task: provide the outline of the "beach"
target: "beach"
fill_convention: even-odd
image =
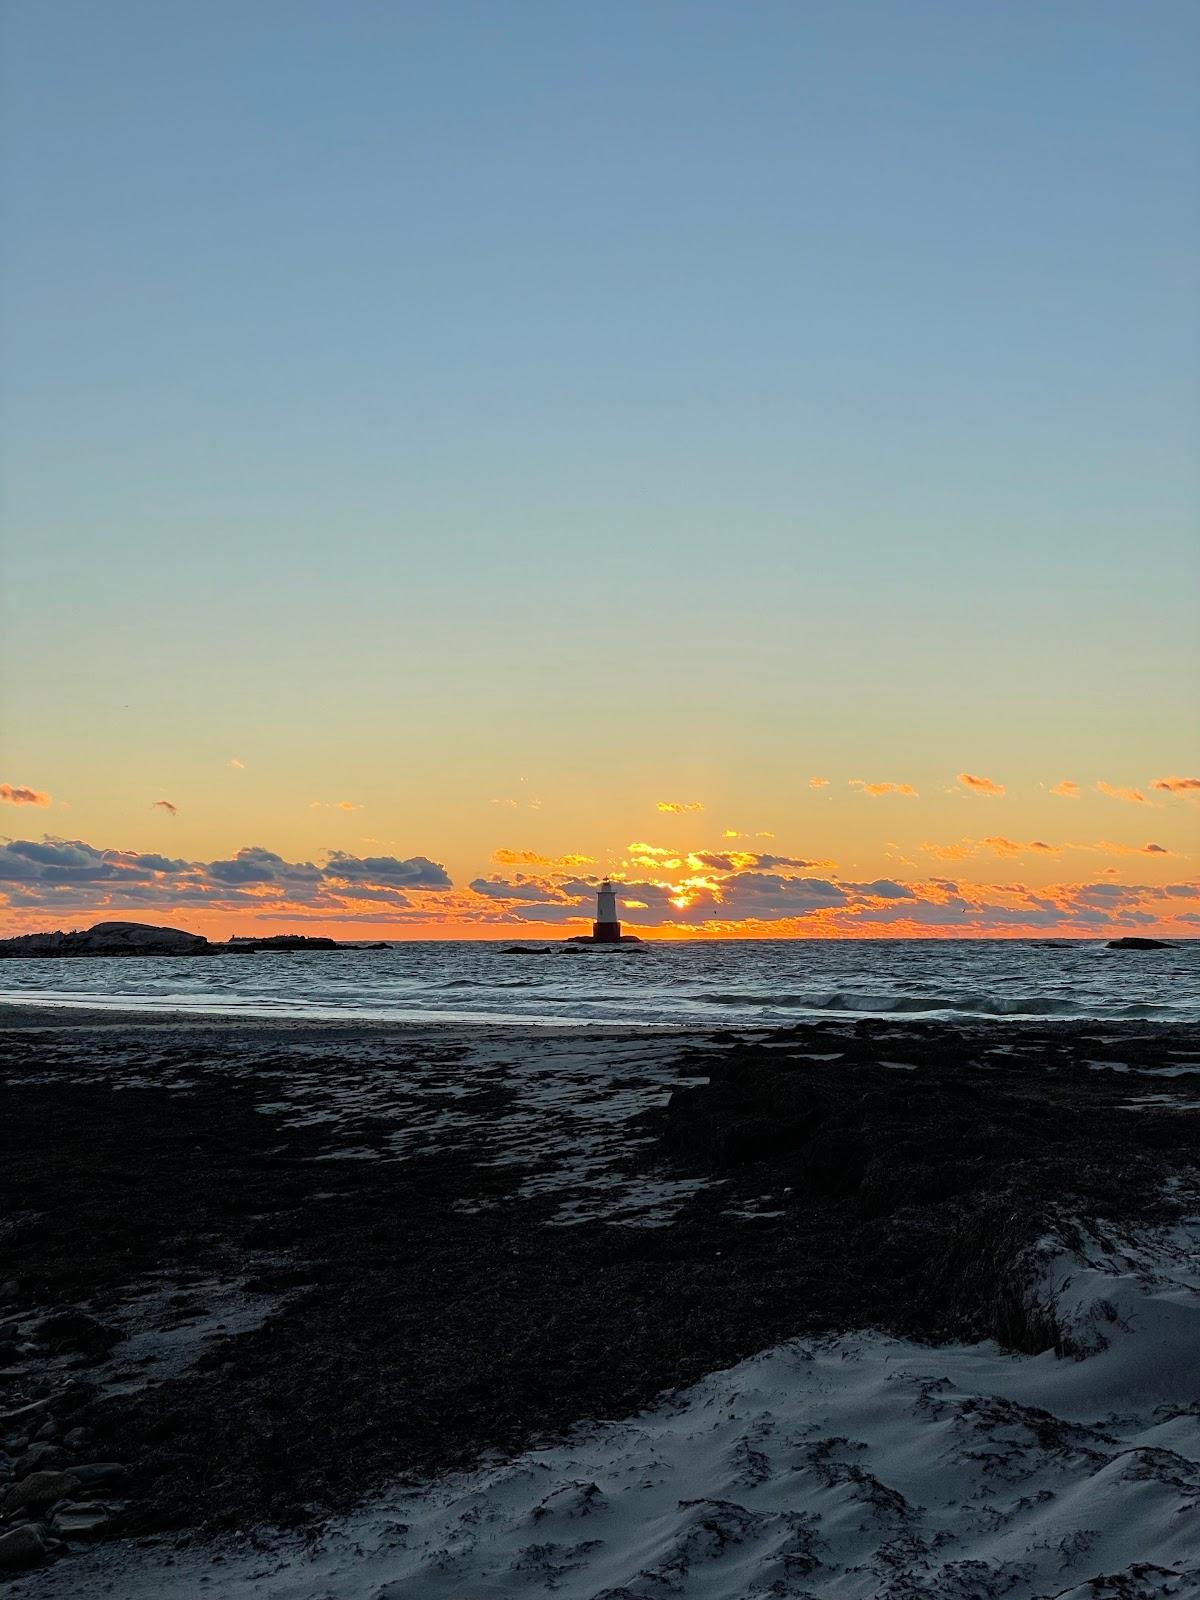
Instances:
[[[258,1020],[9,1006],[2,1012],[5,1206],[0,1534],[27,1527],[40,1563],[12,1581],[17,1596],[247,1594],[272,1596],[561,1595],[1172,1595],[1198,1592],[1199,1394],[1193,1363],[1200,1271],[1195,1115],[1200,1106],[1200,1057],[1190,1030],[1154,1023],[864,1020],[719,1030]],[[65,1477],[21,1491],[39,1471]]]

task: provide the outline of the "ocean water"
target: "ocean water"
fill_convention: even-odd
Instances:
[[[4,961],[0,966],[0,1000],[139,1010],[319,1019],[344,1018],[585,1026],[591,1024],[680,1026],[776,1024],[829,1017],[987,1018],[1200,1021],[1200,940],[1154,951],[1113,951],[1098,942],[994,941],[793,941],[650,942],[634,949],[586,950],[570,956],[558,942],[544,955],[515,955],[496,942],[406,942],[384,950],[171,959],[101,958]]]

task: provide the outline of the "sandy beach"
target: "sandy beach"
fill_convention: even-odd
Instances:
[[[43,1564],[12,1580],[14,1595],[418,1596],[571,1596],[1188,1595],[1200,1585],[1197,1338],[1200,1230],[1193,1117],[1200,1108],[1200,1057],[1186,1031],[1159,1025],[836,1023],[735,1033],[262,1022],[9,1007],[3,1014],[4,1263],[0,1537],[25,1529]]]

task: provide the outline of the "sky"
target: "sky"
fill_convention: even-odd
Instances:
[[[574,5],[557,0],[8,0],[0,21],[0,932],[129,917],[221,934],[292,929],[354,937],[491,937],[584,925],[599,874],[622,880],[624,919],[652,937],[1195,933],[1200,925],[1199,633],[1200,15],[1192,1],[1016,0],[735,0]]]

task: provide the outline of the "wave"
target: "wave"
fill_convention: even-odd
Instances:
[[[493,990],[500,989],[531,988],[542,987],[545,980],[538,978],[510,979],[486,981],[462,978],[449,980],[435,987],[442,989],[451,989],[471,987]]]
[[[989,997],[972,994],[914,996],[910,995],[886,996],[837,991],[827,995],[762,993],[703,993],[696,998],[708,1004],[752,1008],[768,1012],[774,1009],[797,1009],[818,1012],[843,1012],[861,1015],[903,1015],[1013,1017],[1052,1017],[1069,1018],[1097,1014],[1095,999],[1037,996]],[[1135,1003],[1106,1007],[1103,1014],[1113,1018],[1135,1020],[1171,1015],[1169,1007]]]

